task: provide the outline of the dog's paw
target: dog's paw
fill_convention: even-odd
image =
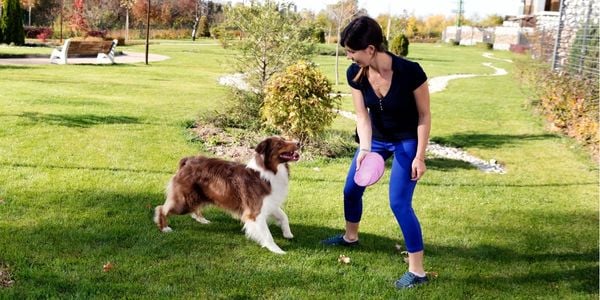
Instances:
[[[162,228],[161,232],[162,231],[164,233],[168,233],[173,231],[172,228],[171,228],[167,226],[167,227]]]
[[[286,252],[281,249],[277,250],[274,250],[268,249],[272,252],[276,254],[283,255],[287,254],[286,253]]]
[[[193,214],[190,216],[198,222],[202,224],[209,224],[212,222],[203,217],[195,215],[196,214]]]
[[[281,249],[281,248],[276,245],[271,245],[273,246],[266,246],[266,248],[270,251],[274,253],[282,255],[287,253]]]
[[[283,236],[284,238],[289,239],[293,239],[294,237],[294,235],[290,232],[285,233],[284,231]]]

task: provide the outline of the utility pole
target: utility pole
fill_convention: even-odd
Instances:
[[[147,22],[146,27],[147,25],[146,31],[146,35],[145,54],[145,64],[148,65],[149,45],[149,37],[150,17],[150,11],[151,5],[150,0],[148,0],[147,7]]]
[[[64,6],[64,0],[61,0],[60,17],[60,43],[64,42],[63,41],[63,24]]]
[[[462,23],[462,16],[464,12],[464,0],[459,0],[458,5],[457,15],[456,24],[456,28],[461,27]]]
[[[461,37],[461,32],[462,18],[464,11],[464,0],[458,0],[458,6],[456,22],[456,38],[455,40],[459,43],[460,43]]]
[[[391,5],[392,4],[388,3],[388,16],[386,32],[386,40],[389,44],[390,35],[391,19]]]
[[[338,17],[337,32],[337,34],[338,40],[336,44],[336,54],[335,75],[335,84],[339,86],[339,46],[340,42],[339,39],[341,38],[340,33],[341,29],[342,19],[344,12],[344,3],[342,0],[339,13]]]

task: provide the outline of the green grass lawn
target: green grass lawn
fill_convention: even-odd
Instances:
[[[507,174],[486,174],[461,161],[429,158],[429,170],[418,186],[413,203],[424,231],[427,271],[440,274],[427,285],[410,291],[396,291],[392,284],[407,268],[395,245],[404,242],[387,203],[388,174],[365,193],[361,246],[353,249],[325,248],[318,241],[339,232],[343,225],[342,188],[350,157],[300,162],[292,166],[291,190],[286,207],[295,238],[287,242],[276,227],[271,228],[277,243],[288,253],[280,257],[245,239],[240,223],[216,208],[205,213],[212,223],[204,226],[185,216],[170,218],[174,233],[160,234],[152,221],[153,207],[163,202],[163,190],[181,157],[204,152],[199,144],[192,142],[184,126],[201,114],[221,109],[228,97],[227,88],[217,85],[217,77],[235,71],[228,67],[234,53],[216,46],[163,42],[151,45],[151,52],[171,56],[169,60],[143,65],[40,65],[0,66],[0,269],[8,270],[15,284],[0,288],[0,298],[163,298],[376,299],[507,299],[598,299],[598,167],[574,142],[544,130],[544,123],[530,111],[526,95],[513,75],[452,80],[446,91],[432,95],[433,140],[461,148],[483,159],[496,159],[505,165]],[[409,57],[421,63],[429,77],[451,74],[489,74],[493,71],[480,63],[489,62],[513,72],[512,64],[482,58],[483,49],[411,44]],[[323,56],[314,59],[333,81],[335,58]],[[24,49],[0,47],[0,53],[50,53],[48,48]],[[347,119],[337,118],[331,129],[353,132],[355,126]],[[347,60],[342,59],[339,90],[348,92],[344,83]],[[351,264],[343,265],[336,260],[341,253],[351,258]],[[123,50],[143,52],[144,46],[119,47]],[[495,51],[496,57],[511,58],[509,53]],[[113,269],[103,273],[103,265],[111,261]],[[351,110],[350,99],[344,98],[343,108]]]

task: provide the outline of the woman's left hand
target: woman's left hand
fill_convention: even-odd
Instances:
[[[412,163],[411,180],[416,181],[420,179],[426,171],[426,166],[424,160],[418,159],[419,158],[414,158]]]

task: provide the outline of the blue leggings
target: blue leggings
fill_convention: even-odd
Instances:
[[[417,143],[417,139],[410,139],[397,142],[384,142],[372,140],[371,151],[380,154],[386,161],[393,153],[394,157],[390,176],[389,191],[390,206],[401,229],[403,234],[408,252],[412,253],[420,251],[424,249],[421,227],[412,207],[412,198],[414,190],[416,186],[416,181],[411,180],[411,170],[412,162],[416,154]],[[351,164],[346,180],[344,191],[344,211],[346,221],[356,223],[360,222],[362,213],[362,198],[365,188],[358,185],[353,180],[356,167],[356,158],[359,151],[357,150]]]

